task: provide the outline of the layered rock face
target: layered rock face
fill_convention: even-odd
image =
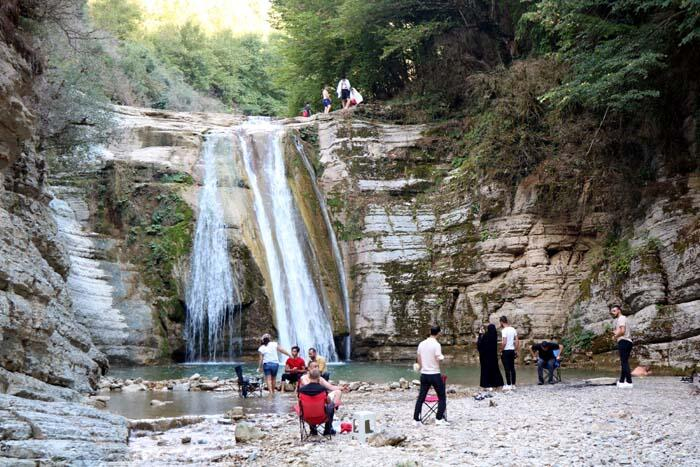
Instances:
[[[27,63],[9,43],[12,31],[0,30],[0,167],[0,310],[0,464],[64,462],[75,464],[81,461],[122,460],[126,457],[126,424],[124,418],[107,415],[77,402],[83,397],[78,392],[90,391],[108,364],[104,355],[94,347],[88,332],[76,319],[66,283],[69,272],[69,260],[59,239],[49,206],[50,196],[46,193],[44,160],[36,152],[34,146],[34,118],[27,104],[32,94],[31,74]],[[1,18],[3,27],[13,23],[11,18]],[[2,14],[14,8],[9,3]]]
[[[602,336],[611,323],[607,305],[620,301],[631,319],[639,359],[661,365],[688,367],[697,363],[700,349],[698,269],[700,189],[697,175],[681,176],[661,181],[676,189],[663,191],[647,202],[646,214],[635,222],[629,248],[629,271],[615,275],[604,257],[605,229],[615,212],[591,214],[576,222],[543,218],[534,208],[538,193],[537,180],[524,179],[513,195],[499,185],[486,185],[467,190],[447,161],[437,159],[423,135],[425,127],[381,125],[342,118],[318,122],[319,158],[323,168],[320,179],[337,223],[352,288],[354,355],[373,359],[414,358],[415,346],[431,322],[440,322],[445,332],[445,343],[452,346],[451,357],[466,360],[475,359],[473,341],[484,322],[497,323],[499,316],[506,315],[526,341],[583,334],[593,341],[592,352],[603,354],[613,348],[610,339]],[[488,209],[497,215],[483,216]]]

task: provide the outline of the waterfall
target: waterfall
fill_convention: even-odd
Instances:
[[[233,357],[236,322],[240,325],[240,316],[236,316],[237,306],[240,302],[240,295],[231,268],[227,243],[227,235],[222,206],[217,187],[217,156],[228,157],[232,154],[232,139],[230,135],[209,134],[204,142],[202,157],[204,165],[204,183],[199,196],[199,209],[191,261],[191,276],[186,298],[187,306],[186,333],[188,361],[206,359],[216,362],[218,353],[228,353],[229,360]]]
[[[283,141],[284,131],[282,127],[268,120],[256,119],[240,126],[238,132],[245,167],[254,199],[254,210],[263,245],[270,278],[280,345],[287,348],[297,344],[304,352],[314,346],[320,354],[331,360],[337,360],[330,321],[313,279],[305,252],[306,231],[300,215],[295,207],[292,193],[287,181],[284,160]]]
[[[339,285],[341,290],[343,302],[343,308],[346,320],[348,331],[348,335],[345,339],[344,344],[345,358],[350,361],[351,355],[351,332],[350,303],[346,280],[344,265],[337,240],[328,211],[325,199],[320,190],[316,181],[316,174],[312,165],[307,156],[305,151],[298,138],[294,138],[295,145],[300,156],[309,175],[314,193],[318,201],[331,245],[334,258],[339,278]]]

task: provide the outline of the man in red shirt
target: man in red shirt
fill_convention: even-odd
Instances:
[[[291,384],[297,384],[299,379],[306,371],[306,367],[304,359],[298,356],[300,351],[299,346],[293,346],[291,349],[292,357],[288,358],[285,364],[285,372],[282,376],[282,392],[286,391],[284,382],[287,381]]]

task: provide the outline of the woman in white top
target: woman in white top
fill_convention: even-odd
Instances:
[[[276,387],[276,378],[279,367],[278,353],[282,353],[291,358],[291,354],[286,350],[279,346],[277,342],[271,340],[271,336],[268,334],[264,334],[261,339],[262,344],[257,351],[260,353],[259,366],[258,371],[263,371],[265,376],[266,382],[270,395],[274,394]]]
[[[348,79],[343,75],[337,86],[337,93],[338,97],[342,102],[343,109],[349,108],[350,104],[350,95],[352,87]]]

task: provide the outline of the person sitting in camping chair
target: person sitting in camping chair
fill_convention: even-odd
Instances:
[[[547,368],[549,374],[548,383],[550,384],[554,384],[555,369],[557,367],[563,352],[563,345],[552,342],[544,341],[531,347],[531,353],[533,357],[537,359],[538,385],[544,385],[543,369]]]
[[[328,436],[335,434],[332,425],[333,418],[336,407],[340,405],[340,393],[348,389],[332,385],[320,377],[320,370],[316,367],[311,367],[307,375],[307,382],[300,387],[298,391],[299,400],[298,409],[301,427],[301,437],[303,442],[305,435],[304,423],[308,424],[310,428],[310,434],[314,435],[318,434],[316,427],[322,423],[325,423],[323,435]]]

